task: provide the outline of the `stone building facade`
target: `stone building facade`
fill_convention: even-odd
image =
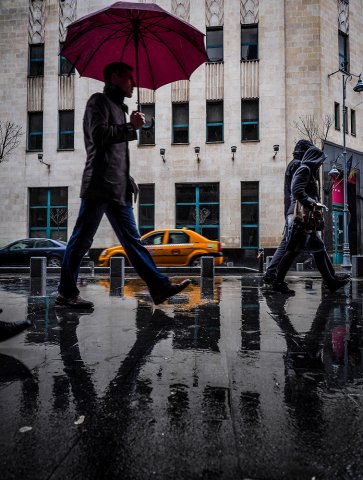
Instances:
[[[340,61],[349,61],[349,71],[360,74],[363,69],[363,9],[361,0],[197,0],[159,0],[158,4],[206,33],[207,51],[212,61],[198,68],[189,81],[176,82],[154,91],[141,90],[141,104],[148,117],[155,116],[155,131],[142,133],[138,141],[130,145],[132,175],[141,186],[142,195],[135,209],[141,232],[154,228],[188,226],[221,241],[228,259],[255,260],[257,248],[273,249],[279,242],[283,226],[283,175],[295,143],[301,136],[294,124],[311,116],[320,125],[327,114],[334,120],[327,139],[328,160],[324,179],[335,160],[341,166],[342,134],[342,73],[327,76],[338,70]],[[79,209],[79,189],[85,158],[82,130],[83,113],[88,96],[104,87],[100,82],[70,74],[70,66],[57,56],[69,22],[109,4],[104,0],[79,1],[75,0],[2,0],[0,7],[0,71],[1,121],[11,121],[23,128],[20,144],[6,161],[0,164],[1,174],[0,200],[1,244],[29,236],[47,236],[69,238]],[[355,218],[356,224],[353,251],[362,254],[360,202],[362,196],[359,173],[363,165],[363,96],[353,92],[355,77],[347,85],[348,128],[346,134],[348,154],[353,155]],[[104,219],[94,241],[94,248],[99,249],[118,243],[108,223]],[[330,234],[330,250],[339,250],[339,232]],[[136,95],[129,103],[130,109],[136,109]],[[340,229],[332,219],[330,227]]]

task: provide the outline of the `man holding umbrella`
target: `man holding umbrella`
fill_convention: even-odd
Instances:
[[[104,67],[104,77],[105,85],[103,93],[97,93],[91,96],[86,107],[83,124],[84,136],[87,158],[82,178],[81,195],[82,200],[79,214],[64,256],[56,305],[77,308],[93,308],[93,303],[81,298],[77,286],[77,280],[80,264],[84,255],[90,248],[104,213],[109,220],[130,261],[139,275],[146,283],[155,304],[159,304],[186,288],[191,283],[189,279],[179,283],[171,283],[169,279],[158,271],[148,251],[141,243],[132,208],[132,197],[137,198],[138,188],[129,173],[130,164],[128,142],[137,139],[136,131],[145,124],[144,114],[140,112],[132,112],[129,123],[126,119],[128,108],[124,103],[124,98],[132,96],[135,85],[132,67],[123,62],[113,62]]]

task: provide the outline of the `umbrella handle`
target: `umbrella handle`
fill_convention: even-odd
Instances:
[[[142,128],[142,130],[149,130],[155,127],[155,121],[154,117],[151,119],[151,123],[148,125],[144,125]]]

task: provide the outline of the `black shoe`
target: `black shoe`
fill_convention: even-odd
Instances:
[[[287,283],[285,282],[278,282],[275,280],[272,284],[272,289],[277,292],[284,293],[282,294],[287,294],[292,296],[295,295],[295,291],[289,288]]]
[[[183,290],[188,286],[190,285],[191,281],[190,279],[187,279],[178,284],[174,283],[171,283],[163,288],[161,291],[155,294],[152,294],[152,298],[155,305],[157,305],[163,303],[166,299],[179,293]]]
[[[264,283],[270,285],[275,281],[276,277],[275,275],[267,273],[262,277]]]
[[[59,293],[55,301],[55,305],[57,306],[61,306],[73,308],[78,309],[92,309],[94,308],[94,304],[92,302],[82,299],[79,295],[72,297],[67,298],[60,294]]]
[[[330,283],[328,283],[328,287],[331,293],[333,293],[335,292],[342,287],[348,284],[350,280],[348,279],[336,279]]]
[[[336,273],[335,275],[335,279],[338,280],[346,280],[351,278],[351,275],[348,273]]]

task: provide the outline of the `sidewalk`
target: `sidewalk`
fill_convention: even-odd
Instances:
[[[0,275],[0,321],[31,320],[31,326],[15,336],[0,343],[0,479],[69,479],[86,480],[203,479],[360,479],[363,471],[363,356],[363,280],[353,279],[350,285],[333,295],[324,288],[317,272],[291,272],[288,281],[297,294],[292,298],[276,294],[262,284],[262,274],[216,276],[213,290],[201,290],[197,275],[188,289],[155,309],[143,283],[134,277],[127,278],[124,290],[110,288],[108,277],[82,275],[81,295],[96,302],[94,312],[79,312],[53,307],[58,277],[48,277],[46,296],[31,296],[28,276]]]

